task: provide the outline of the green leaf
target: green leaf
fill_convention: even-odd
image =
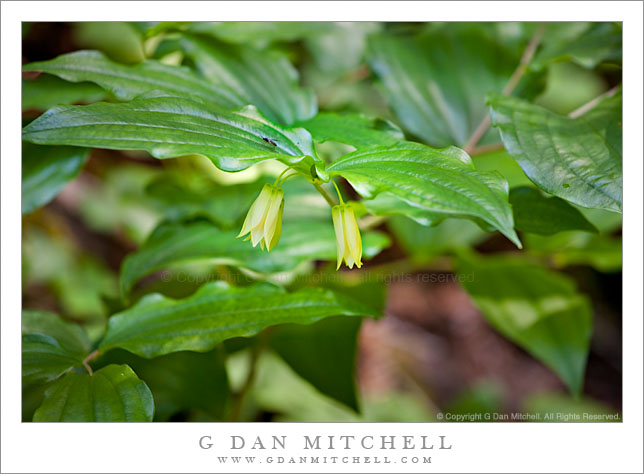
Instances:
[[[553,370],[565,383],[573,394],[577,395],[581,392],[592,330],[592,311],[588,299],[576,291],[573,282],[568,278],[535,264],[515,258],[501,257],[483,258],[471,256],[459,258],[458,269],[461,282],[489,323],[505,336],[525,349]]]
[[[402,126],[411,133],[434,147],[445,147],[451,145],[463,146],[486,115],[485,95],[489,92],[502,90],[519,62],[519,57],[491,39],[477,25],[457,27],[450,25],[445,28],[435,28],[428,33],[417,37],[397,37],[383,34],[370,36],[367,57],[369,64],[381,82],[384,95]],[[492,129],[482,139],[481,144],[498,142],[498,134]]]
[[[318,113],[313,119],[296,124],[307,129],[316,141],[323,142],[328,140],[346,144],[359,148],[367,147],[373,145],[381,145],[390,146],[404,140],[404,136],[398,127],[388,121],[377,118],[372,118],[357,114]]]
[[[89,82],[72,83],[47,74],[45,74],[34,80],[22,80],[22,109],[34,109],[45,110],[57,105],[62,105],[86,103],[90,103],[105,100],[109,95],[96,85]]]
[[[287,125],[313,117],[318,112],[315,96],[311,90],[302,88],[298,85],[298,73],[283,54],[273,51],[261,51],[248,47],[239,47],[225,44],[209,38],[185,34],[180,41],[181,47],[194,62],[198,70],[215,84],[224,86],[237,92],[243,100],[242,105],[252,104],[272,121]]]
[[[23,143],[22,158],[22,215],[27,214],[48,203],[61,191],[68,182],[77,176],[88,159],[89,149],[74,147],[62,147],[40,146],[29,143]]]
[[[270,346],[290,365],[293,370],[323,393],[343,403],[354,410],[359,412],[355,382],[355,371],[357,348],[357,338],[362,319],[347,317],[332,317],[309,326],[290,324],[276,327],[270,334]]]
[[[223,107],[231,108],[242,105],[247,105],[234,91],[222,85],[213,84],[186,67],[167,65],[154,60],[149,60],[130,66],[114,62],[98,51],[75,51],[48,61],[30,63],[23,66],[24,71],[40,71],[55,75],[67,81],[78,82],[86,81],[94,83],[111,93],[120,100],[127,101],[146,93],[157,91],[201,101],[205,103],[214,103]]]
[[[604,22],[587,25],[582,32],[578,34],[579,23],[563,23],[549,24],[545,34],[544,47],[536,54],[534,59],[531,63],[532,68],[542,68],[556,61],[573,61],[587,68],[593,68],[603,61],[616,61],[621,62],[622,56],[622,23],[614,23]],[[559,30],[557,34],[552,34],[552,29]]]
[[[59,345],[68,352],[79,355],[88,353],[90,349],[90,342],[84,330],[79,325],[67,322],[54,313],[36,310],[23,310],[22,315],[22,334],[39,334],[49,336],[56,340]]]
[[[95,49],[100,50],[116,61],[124,63],[137,63],[145,60],[145,53],[142,35],[137,30],[135,24],[130,22],[106,21],[94,21],[90,22],[75,22],[71,24],[73,31],[73,41],[82,49]]]
[[[517,245],[521,245],[513,228],[513,218],[507,199],[507,182],[497,173],[477,172],[470,157],[460,149],[453,147],[437,150],[417,143],[405,142],[391,147],[370,147],[345,155],[331,164],[327,169],[330,176],[341,176],[348,180],[358,193],[367,199],[371,199],[384,192],[396,197],[407,205],[428,214],[442,218],[451,217],[464,217],[478,219],[497,229]],[[393,211],[400,212],[400,208]]]
[[[319,288],[306,288],[293,293],[287,293],[277,287],[265,284],[242,288],[231,287],[223,282],[213,282],[203,286],[193,295],[183,300],[173,300],[158,294],[147,295],[130,309],[112,316],[109,320],[107,332],[99,348],[102,352],[118,347],[147,358],[185,350],[203,352],[213,349],[216,344],[229,338],[253,336],[266,327],[287,323],[310,324],[329,316],[341,315],[352,316],[374,315],[371,309],[342,294]]]
[[[154,406],[152,394],[146,384],[138,378],[128,365],[111,365],[96,371],[93,375],[74,373],[68,374],[55,382],[46,390],[43,404],[35,412],[33,422],[133,422],[152,421]]]
[[[126,364],[134,370],[140,379],[144,381],[151,391],[154,398],[155,408],[154,421],[167,421],[175,413],[185,410],[200,410],[213,416],[218,419],[222,418],[229,396],[228,382],[222,353],[218,350],[205,353],[187,352],[178,352],[150,359],[140,357],[123,350],[112,350],[100,358],[96,365],[101,366],[113,364]]]
[[[457,249],[468,248],[477,244],[484,240],[489,235],[472,222],[461,219],[446,219],[439,224],[433,227],[424,226],[402,215],[396,215],[387,220],[387,224],[403,249],[418,263],[423,263],[431,260],[436,257],[450,252]]]
[[[556,266],[561,268],[573,265],[588,265],[601,272],[609,273],[621,271],[622,267],[623,254],[621,237],[614,237],[607,235],[595,235],[579,231],[569,231],[550,236],[545,236],[525,234],[526,249],[532,254],[549,260]]]
[[[83,367],[82,362],[90,349],[90,342],[85,332],[80,326],[63,321],[60,317],[52,313],[41,311],[24,310],[22,314],[22,379],[23,391],[27,391],[36,386],[44,384],[54,380],[75,367]]]
[[[296,165],[308,173],[313,163],[320,163],[313,149],[310,134],[303,129],[285,130],[271,124],[249,109],[239,112],[230,112],[213,105],[208,105],[177,97],[149,97],[118,104],[98,103],[86,106],[61,106],[51,109],[23,129],[23,140],[43,144],[97,147],[124,150],[144,150],[159,159],[176,157],[189,154],[202,154],[209,158],[221,169],[228,171],[240,171],[254,164],[270,159],[279,159],[287,164]],[[273,140],[274,145],[264,139]]]
[[[330,22],[306,22],[302,21],[284,22],[254,22],[197,22],[190,25],[189,31],[196,33],[211,35],[229,43],[238,44],[249,44],[260,47],[273,42],[293,41],[330,32],[336,29],[335,25]]]
[[[66,372],[75,367],[82,367],[83,354],[72,354],[66,350],[52,337],[41,334],[28,334],[22,336],[22,383],[25,390],[31,387],[44,384],[58,378]]]
[[[491,94],[488,100],[491,108],[492,123],[500,130],[504,145],[509,154],[516,160],[530,179],[544,191],[584,207],[605,209],[622,212],[622,149],[621,110],[621,92],[604,100],[589,112],[576,119],[558,115],[540,107],[514,98]]]
[[[599,232],[596,228],[587,220],[581,212],[564,200],[556,197],[546,197],[537,189],[526,186],[510,189],[509,199],[513,209],[513,213],[516,230],[544,235],[549,235],[568,230],[582,230],[590,232]]]
[[[208,259],[217,262],[240,266],[261,273],[273,273],[291,270],[301,263],[315,259],[332,260],[336,259],[336,246],[335,235],[331,221],[296,220],[283,222],[282,236],[278,245],[270,252],[263,251],[258,247],[252,247],[250,243],[237,238],[238,230],[230,231],[222,231],[209,222],[197,222],[184,224],[162,225],[156,230],[139,250],[128,255],[123,264],[120,281],[123,296],[127,294],[137,280],[148,274],[172,263]],[[389,244],[388,238],[381,233],[370,232],[363,235],[363,256],[367,258],[374,256]]]

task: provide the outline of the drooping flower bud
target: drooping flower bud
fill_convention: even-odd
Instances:
[[[251,206],[242,227],[241,231],[237,237],[241,237],[249,233],[251,234],[244,240],[250,240],[254,248],[259,243],[262,249],[266,248],[269,251],[276,246],[281,236],[282,216],[284,204],[283,196],[284,192],[281,187],[267,183],[264,186],[258,197]]]
[[[343,203],[332,207],[332,216],[335,230],[337,250],[337,269],[339,269],[343,259],[349,268],[353,268],[354,263],[359,269],[362,265],[361,259],[362,253],[362,246],[361,237],[353,209],[350,204]]]

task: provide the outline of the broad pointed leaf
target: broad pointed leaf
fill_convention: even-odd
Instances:
[[[485,97],[488,92],[501,92],[519,62],[518,56],[490,38],[486,33],[474,24],[433,28],[426,34],[416,37],[399,37],[383,34],[370,37],[367,58],[371,67],[381,82],[384,94],[403,128],[434,147],[463,146],[486,115]],[[498,134],[492,129],[482,138],[481,143],[499,142]]]
[[[98,103],[86,106],[62,106],[51,109],[23,129],[23,140],[43,144],[83,146],[128,150],[144,150],[158,158],[171,158],[189,154],[203,154],[225,171],[239,171],[259,162],[271,159],[279,159],[285,163],[300,167],[308,172],[314,162],[320,163],[313,150],[310,134],[302,129],[284,130],[263,119],[249,108],[241,112],[230,112],[213,105],[208,105],[176,97],[149,97],[118,104]]]
[[[278,245],[269,252],[263,251],[259,247],[252,247],[250,243],[237,238],[238,230],[230,231],[222,231],[209,222],[199,222],[184,224],[162,225],[155,231],[141,248],[127,257],[121,269],[121,289],[124,296],[140,278],[154,271],[173,263],[201,259],[207,259],[239,266],[262,273],[272,273],[291,270],[303,262],[319,259],[332,260],[336,258],[336,243],[333,227],[330,220],[325,221],[297,220],[283,223],[282,236]],[[370,232],[363,235],[363,253],[366,258],[374,256],[389,244],[388,238],[381,233]]]
[[[22,156],[22,214],[27,214],[48,203],[62,190],[67,183],[78,175],[88,158],[89,150],[84,148],[70,147],[39,146],[29,143],[23,143]]]
[[[310,132],[315,140],[322,142],[329,140],[350,145],[359,148],[375,145],[393,145],[405,139],[404,135],[398,127],[388,121],[377,118],[372,118],[357,114],[320,113],[308,121],[298,123],[298,126],[305,128]]]
[[[22,109],[35,109],[44,110],[57,105],[65,105],[87,103],[91,103],[106,99],[110,95],[98,86],[89,82],[72,83],[48,74],[45,74],[33,80],[22,80]]]
[[[110,365],[97,371],[93,375],[77,373],[70,373],[53,383],[45,392],[45,399],[34,415],[34,422],[133,422],[152,421],[154,409],[154,401],[149,389],[127,365]]]
[[[132,368],[138,376],[151,390],[155,402],[154,421],[166,421],[177,412],[184,410],[200,410],[221,420],[229,397],[229,389],[222,351],[216,350],[205,353],[189,352],[178,352],[150,359],[143,358],[123,350],[111,350],[95,363],[99,366],[114,364],[126,364]]]
[[[359,412],[355,381],[355,373],[357,350],[357,338],[361,323],[361,318],[343,317],[332,317],[309,326],[289,324],[277,327],[270,334],[270,346],[290,365],[293,370],[323,393],[343,403],[354,410]]]
[[[581,212],[566,201],[556,197],[546,197],[538,190],[531,187],[524,186],[511,189],[509,197],[513,212],[516,230],[544,235],[549,235],[568,230],[582,230],[590,232],[597,232],[596,228],[587,220]]]
[[[316,98],[311,90],[302,88],[298,85],[298,72],[282,54],[275,51],[261,51],[248,47],[239,47],[225,44],[210,38],[186,34],[180,40],[181,48],[191,57],[199,71],[215,84],[224,86],[235,91],[243,100],[244,105],[252,104],[271,120],[286,125],[291,125],[299,120],[305,120],[314,116],[317,111]]]
[[[508,200],[507,182],[497,173],[477,172],[469,156],[460,149],[452,147],[438,150],[416,143],[405,142],[391,147],[377,146],[358,150],[342,157],[331,164],[327,169],[330,176],[343,176],[364,198],[371,199],[382,193],[386,193],[404,202],[405,206],[422,213],[430,213],[434,222],[436,216],[447,217],[466,217],[481,220],[500,231],[516,244],[521,246],[513,227],[513,219]]]
[[[368,307],[342,294],[323,288],[306,288],[293,293],[288,293],[271,285],[257,285],[252,287],[236,288],[221,282],[213,282],[203,286],[193,296],[180,300],[173,300],[158,294],[147,295],[131,308],[115,315],[109,319],[107,332],[99,348],[102,352],[118,347],[147,358],[184,350],[203,352],[210,350],[218,343],[230,338],[253,336],[266,327],[286,323],[310,324],[330,316],[341,315],[354,316],[377,315]]]
[[[490,324],[507,337],[528,351],[556,372],[575,395],[581,392],[592,330],[592,312],[588,299],[576,291],[573,282],[567,277],[530,262],[506,257],[479,258],[473,257],[462,257],[458,263],[458,271],[463,277],[461,281],[465,288]]]
[[[25,310],[22,315],[22,379],[23,391],[35,386],[44,384],[56,379],[76,367],[82,367],[82,362],[90,349],[89,339],[82,328],[78,325],[66,322],[55,314],[46,312]]]
[[[604,100],[588,113],[574,119],[558,115],[538,106],[514,98],[491,94],[488,100],[491,110],[492,124],[500,130],[504,145],[509,154],[516,160],[530,179],[544,191],[584,207],[605,209],[622,212],[622,135],[621,118],[622,98],[620,93]]]
[[[49,61],[35,62],[24,65],[23,71],[40,71],[55,75],[68,81],[77,82],[85,81],[94,83],[113,94],[117,98],[125,101],[133,99],[137,96],[154,91],[158,91],[231,108],[243,105],[247,105],[236,92],[223,85],[217,85],[202,77],[187,67],[167,65],[154,60],[149,60],[133,65],[124,65],[111,60],[100,51],[78,51],[62,55]]]

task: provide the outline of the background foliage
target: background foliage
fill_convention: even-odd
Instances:
[[[23,420],[28,421],[169,421],[264,420],[313,421],[433,421],[437,412],[613,412],[621,409],[621,212],[622,208],[621,25],[609,23],[162,23],[33,23],[23,28],[23,149],[22,156],[23,272]],[[246,212],[264,184],[287,165],[305,176],[286,181],[282,239],[270,254],[236,238]],[[359,212],[365,267],[335,273],[335,236],[327,201],[333,178]]]

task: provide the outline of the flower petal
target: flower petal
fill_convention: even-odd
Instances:
[[[273,236],[267,244],[267,250],[269,251],[275,247],[279,241],[282,231],[282,217],[284,206],[284,200],[282,200],[278,214],[277,221],[275,225],[275,232]]]
[[[250,231],[261,223],[265,217],[268,207],[269,201],[272,191],[273,186],[269,183],[266,183],[259,195],[253,203],[250,208],[239,236],[243,235]]]
[[[337,266],[336,271],[340,268],[344,255],[345,247],[345,239],[343,231],[342,205],[337,205],[332,208],[332,215],[334,226],[335,233],[336,237],[337,257]]]
[[[269,207],[264,224],[264,228],[265,232],[264,237],[264,241],[267,247],[270,247],[270,243],[276,231],[276,226],[280,210],[282,206],[284,191],[280,188],[273,188],[272,194]]]
[[[359,268],[362,264],[361,259],[362,249],[361,236],[353,210],[351,206],[347,205],[343,216],[344,232],[348,249],[347,253],[351,254],[351,261],[356,263]]]

